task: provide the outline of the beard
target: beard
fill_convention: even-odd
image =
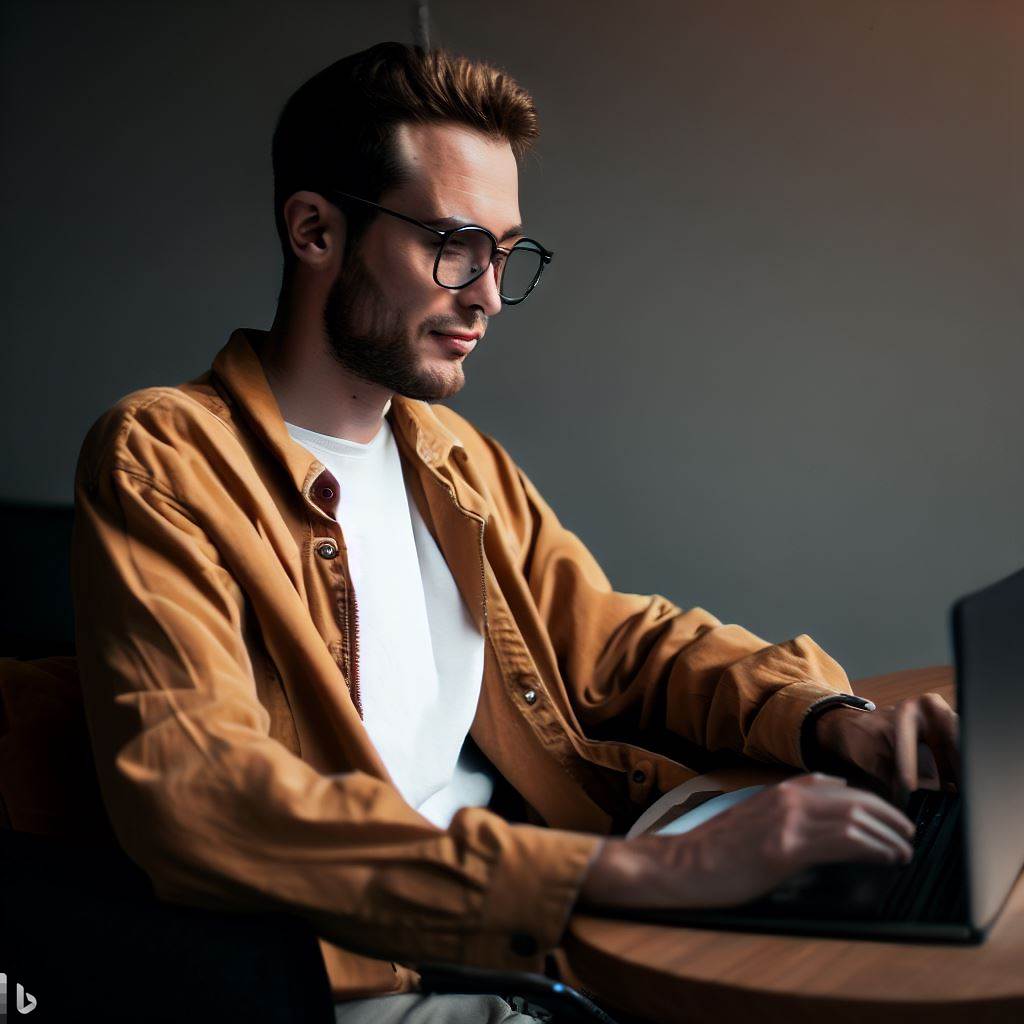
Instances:
[[[336,361],[355,376],[412,399],[436,402],[455,394],[465,384],[461,363],[453,360],[447,362],[448,374],[423,364],[402,315],[389,302],[357,252],[352,251],[331,286],[324,308],[324,327],[331,352]]]

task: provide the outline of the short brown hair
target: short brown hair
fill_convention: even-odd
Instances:
[[[272,144],[275,220],[285,262],[286,277],[294,260],[283,216],[283,204],[295,191],[338,189],[376,202],[386,190],[402,183],[407,173],[393,149],[394,129],[400,123],[419,124],[453,122],[474,128],[493,139],[508,141],[518,161],[532,147],[540,132],[533,98],[504,71],[489,64],[437,49],[429,50],[396,42],[384,42],[336,61],[309,79],[288,99],[277,122]],[[365,209],[347,209],[346,255],[375,215]]]

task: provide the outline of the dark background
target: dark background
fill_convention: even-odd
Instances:
[[[507,446],[571,529],[587,543],[618,590],[663,594],[685,607],[700,605],[775,642],[808,631],[854,676],[950,661],[946,615],[952,598],[1024,566],[1024,401],[1022,73],[1024,6],[1011,0],[816,0],[489,4],[432,0],[430,41],[507,68],[537,99],[543,136],[521,171],[521,207],[530,232],[558,253],[541,287],[522,307],[504,309],[467,365],[467,387],[450,404]],[[235,326],[270,327],[281,262],[272,218],[271,133],[284,99],[308,76],[339,57],[385,39],[415,41],[413,2],[71,3],[5,0],[2,10],[3,265],[0,428],[5,456],[0,499],[68,503],[80,441],[96,416],[125,393],[150,384],[174,384],[203,372]]]

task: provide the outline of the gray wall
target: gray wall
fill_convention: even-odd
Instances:
[[[699,604],[774,641],[808,631],[856,676],[949,661],[945,618],[951,598],[1024,565],[1024,441],[1021,152],[1023,6],[1012,1],[774,2],[491,4],[433,0],[433,41],[505,66],[536,96],[543,121],[540,150],[523,166],[521,204],[529,226],[558,256],[542,286],[523,306],[504,310],[467,366],[467,388],[450,404],[505,444],[621,590],[662,593],[684,606]],[[58,4],[7,0],[2,15],[3,276],[0,427],[6,456],[0,496],[21,501],[68,502],[80,439],[96,415],[128,390],[180,381],[202,372],[235,326],[270,326],[280,270],[272,217],[269,142],[275,117],[291,89],[328,62],[387,37],[412,41],[413,3]]]

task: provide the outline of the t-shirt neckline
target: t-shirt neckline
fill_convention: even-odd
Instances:
[[[386,415],[390,407],[390,400],[385,407],[381,425],[374,437],[371,441],[364,443],[340,437],[325,434],[284,421],[286,426],[293,438],[303,445],[312,446],[329,453],[354,458],[367,458],[379,450],[383,445],[390,430]]]

